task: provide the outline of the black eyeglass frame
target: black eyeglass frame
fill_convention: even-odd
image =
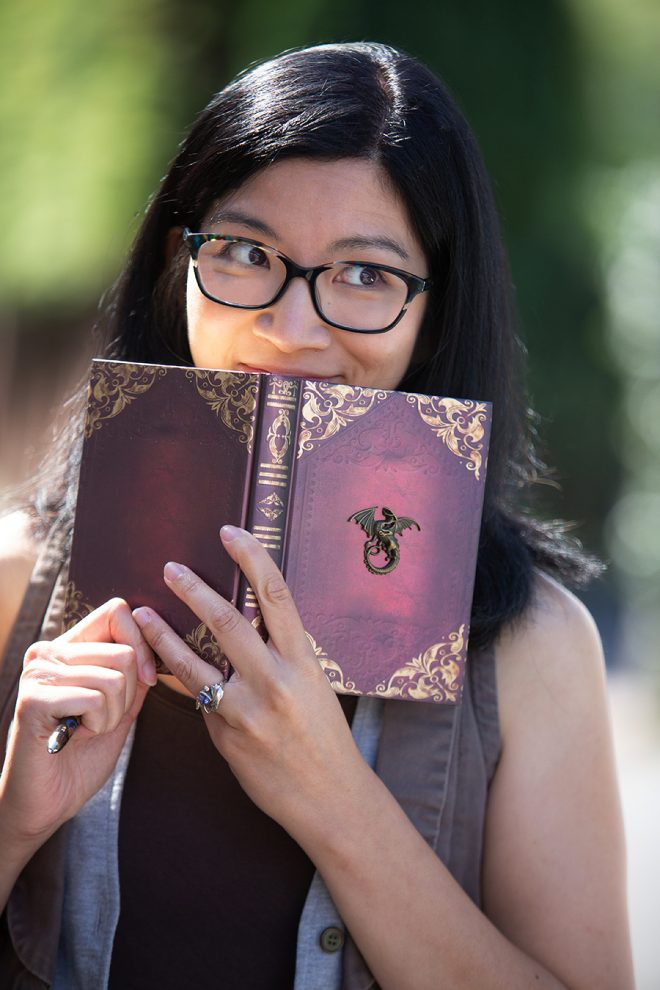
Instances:
[[[394,328],[404,316],[410,304],[416,296],[428,290],[432,284],[431,279],[425,279],[389,265],[358,260],[336,261],[308,268],[300,266],[288,257],[271,246],[250,238],[223,234],[195,232],[186,227],[182,233],[183,240],[190,252],[197,284],[202,294],[211,301],[234,308],[249,310],[260,310],[272,305],[280,299],[293,278],[302,277],[307,281],[315,311],[323,321],[333,327],[351,332],[365,334],[377,334],[384,333]],[[316,290],[316,281],[321,273],[334,267],[336,265],[354,265],[381,270],[399,277],[407,286],[407,295],[400,312],[394,321],[380,329],[358,329],[338,323],[328,318],[321,309]],[[231,243],[247,243],[277,257],[284,265],[286,273],[283,283],[274,296],[268,301],[259,305],[245,305],[227,302],[214,296],[205,289],[198,268],[198,255],[203,244],[214,240],[221,240]]]

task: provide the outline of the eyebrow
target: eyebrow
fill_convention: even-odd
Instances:
[[[410,261],[410,255],[403,245],[395,239],[385,235],[364,236],[356,235],[338,239],[329,245],[329,252],[334,253],[353,250],[376,248],[384,249],[392,252],[405,261]],[[241,211],[220,208],[205,223],[210,224],[232,223],[247,227],[274,241],[279,239],[276,231],[268,224],[256,217]]]
[[[278,236],[275,230],[269,225],[263,221],[249,214],[235,210],[221,208],[212,215],[205,223],[209,224],[232,223],[248,227],[259,232],[264,236],[273,240],[277,240]]]
[[[403,261],[408,261],[410,257],[409,254],[399,242],[390,237],[377,235],[375,236],[355,236],[343,238],[335,241],[329,246],[332,252],[365,248],[379,248],[391,251],[398,255]]]

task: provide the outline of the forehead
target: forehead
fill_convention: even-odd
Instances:
[[[378,164],[362,159],[340,159],[332,162],[295,158],[277,163],[259,172],[234,191],[213,203],[205,218],[207,226],[219,226],[228,217],[252,218],[261,225],[261,235],[273,239],[281,250],[304,251],[323,248],[339,240],[356,237],[385,241],[389,238],[398,241],[412,260],[422,261],[423,254],[411,227],[406,207],[384,170]]]

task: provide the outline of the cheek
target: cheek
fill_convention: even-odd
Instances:
[[[399,325],[387,335],[382,348],[382,357],[389,367],[392,373],[398,376],[396,384],[402,379],[410,364],[420,327],[423,313],[423,305],[416,309],[411,308]]]
[[[227,352],[228,342],[231,338],[232,322],[233,313],[205,298],[198,288],[191,265],[189,270],[186,289],[186,306],[188,341],[194,364],[203,367],[228,367],[229,356]]]
[[[395,389],[404,376],[409,364],[415,338],[414,334],[379,335],[369,339],[356,341],[353,350],[353,358],[360,370],[356,373],[356,381],[368,387]]]

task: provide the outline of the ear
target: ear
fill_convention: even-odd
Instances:
[[[166,239],[165,246],[165,267],[169,267],[175,255],[182,244],[182,235],[183,227],[177,226],[169,229]]]

